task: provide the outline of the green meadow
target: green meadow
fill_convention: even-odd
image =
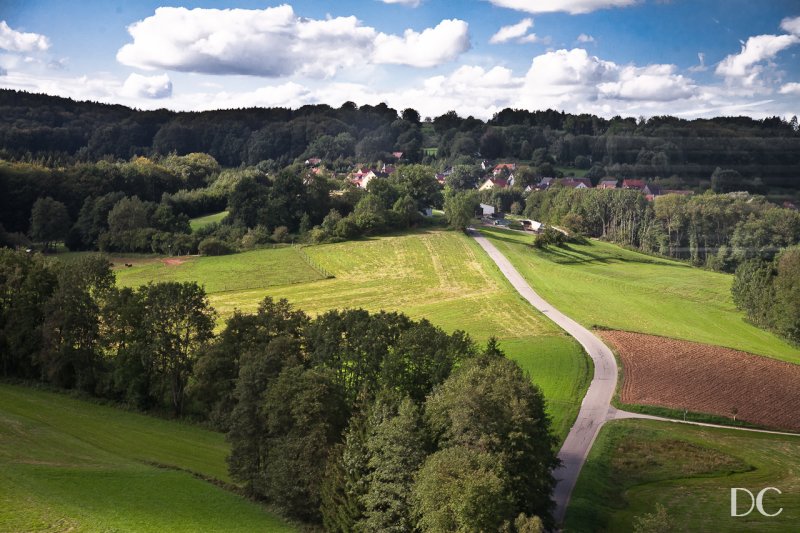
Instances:
[[[298,308],[314,315],[331,309],[362,308],[372,311],[401,311],[416,319],[424,318],[448,331],[463,329],[481,343],[496,335],[506,353],[527,369],[546,396],[556,432],[563,440],[578,410],[591,373],[588,361],[578,344],[520,298],[492,262],[473,240],[458,232],[442,231],[420,231],[415,233],[299,248],[264,249],[230,256],[191,258],[181,264],[166,265],[160,258],[144,261],[117,271],[118,285],[136,286],[152,280],[197,281],[205,286],[212,304],[224,319],[236,309],[253,312],[264,297],[285,298]]]
[[[165,258],[161,257],[139,260],[130,268],[122,266],[124,260],[114,260],[118,283],[127,286],[138,286],[150,282],[179,281],[197,281],[204,286],[207,292],[212,295],[228,292],[236,294],[245,291],[280,285],[309,282],[323,279],[323,275],[304,260],[300,250],[296,248],[287,247],[251,251],[229,256]]]
[[[800,437],[768,435],[734,430],[725,430],[643,420],[627,420],[607,423],[600,432],[580,476],[567,511],[564,532],[632,531],[635,518],[655,511],[655,501],[664,506],[672,523],[671,531],[760,531],[796,531],[800,518],[797,495],[800,490]],[[730,489],[734,487],[744,487],[756,493],[765,487],[778,487],[783,493],[768,492],[764,500],[765,511],[772,513],[783,507],[781,515],[766,518],[756,511],[745,517],[731,517]],[[751,504],[746,493],[742,493],[738,509],[742,514]]]
[[[190,226],[193,232],[200,229],[213,223],[219,223],[228,215],[228,211],[224,211],[212,214],[201,217],[195,218],[190,220]]]
[[[691,267],[687,264],[634,252],[612,244],[594,240],[584,245],[571,244],[539,250],[530,246],[534,237],[523,233],[483,227],[482,231],[514,265],[537,292],[564,313],[588,327],[596,326],[651,334],[729,347],[800,364],[800,351],[777,337],[746,322],[742,313],[735,308],[730,292],[733,276]]]
[[[0,531],[230,531],[233,523],[238,530],[287,532],[295,529],[262,506],[192,474],[230,483],[225,460],[229,450],[223,435],[186,424],[154,418],[80,400],[63,395],[0,383]]]

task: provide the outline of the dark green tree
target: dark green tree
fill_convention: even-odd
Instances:
[[[165,282],[147,285],[144,289],[146,310],[145,322],[155,360],[156,371],[164,382],[164,388],[169,398],[169,402],[176,415],[181,415],[184,409],[185,389],[192,371],[199,349],[212,338],[215,318],[215,312],[210,306],[204,289],[194,282]]]
[[[451,192],[445,196],[444,206],[445,216],[450,227],[454,229],[464,230],[471,224],[475,217],[480,202],[477,194],[473,191],[465,191],[463,192]]]
[[[44,197],[36,200],[31,210],[30,235],[34,241],[43,243],[46,249],[50,248],[54,242],[63,239],[68,233],[71,223],[66,206],[62,203],[50,197]]]
[[[426,457],[426,440],[419,410],[416,404],[409,399],[404,399],[395,410],[391,404],[378,401],[373,408],[371,426],[366,443],[366,447],[369,455],[368,466],[369,472],[366,477],[367,489],[362,498],[364,510],[364,517],[358,525],[361,531],[391,531],[402,532],[415,530],[415,522],[411,498],[414,476]]]

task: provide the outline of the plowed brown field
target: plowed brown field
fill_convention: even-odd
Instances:
[[[600,336],[614,347],[621,357],[624,373],[620,398],[623,403],[658,406],[732,417],[735,411],[737,419],[769,427],[800,431],[800,366],[727,348],[624,331],[599,331]]]

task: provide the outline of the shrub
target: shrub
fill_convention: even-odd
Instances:
[[[209,256],[217,256],[230,254],[234,252],[233,248],[226,242],[214,237],[209,237],[201,241],[197,248],[200,255]]]

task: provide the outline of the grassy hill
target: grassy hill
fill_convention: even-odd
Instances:
[[[481,230],[509,259],[538,293],[566,314],[585,325],[640,332],[728,347],[800,364],[800,351],[773,335],[746,322],[742,313],[735,308],[730,293],[732,276],[695,268],[683,263],[642,254],[600,241],[593,241],[585,245],[570,245],[539,250],[531,248],[532,236],[493,228]]]
[[[0,531],[230,531],[233,523],[240,530],[281,532],[295,529],[259,505],[192,475],[188,472],[230,483],[225,460],[229,450],[223,435],[185,424],[153,418],[79,400],[63,395],[0,383]]]
[[[264,249],[230,256],[193,258],[181,264],[166,265],[160,258],[147,260],[117,271],[118,284],[133,287],[151,280],[195,280],[206,286],[212,304],[224,318],[237,309],[252,311],[264,297],[286,298],[297,307],[313,314],[336,308],[362,308],[372,311],[399,310],[416,319],[425,318],[446,330],[463,329],[481,343],[493,335],[501,340],[501,347],[531,373],[533,379],[545,392],[557,434],[563,439],[577,412],[590,375],[590,363],[576,343],[521,299],[475,242],[461,233],[445,231],[421,231],[411,234],[376,238],[303,248]],[[334,278],[324,278],[323,273],[331,273]]]
[[[575,488],[566,517],[565,532],[612,531],[631,531],[635,517],[655,512],[655,501],[664,505],[676,531],[796,531],[800,515],[797,505],[797,494],[800,489],[800,437],[769,435],[738,431],[695,427],[663,422],[625,420],[606,424],[597,438]],[[730,491],[731,487],[743,487],[755,492],[765,487],[778,487],[784,494],[768,493],[764,500],[766,510],[773,513],[782,506],[785,510],[775,518],[764,517],[756,511],[746,517],[734,518],[730,516]],[[750,500],[742,493],[739,505],[740,512],[746,511]]]

